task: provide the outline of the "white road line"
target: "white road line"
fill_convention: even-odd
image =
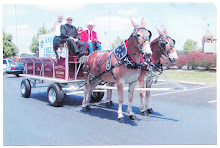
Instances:
[[[218,101],[216,100],[211,100],[213,101],[208,101],[208,103],[213,103]]]
[[[165,93],[158,94],[152,95],[151,94],[152,97],[155,96],[165,95],[170,94],[181,92],[183,92],[195,90],[208,88],[212,87],[216,87],[214,86],[207,86],[205,87],[200,87],[196,88],[188,89],[181,91],[176,91]]]
[[[171,82],[166,82],[168,83],[158,83],[154,84],[153,82],[153,86],[158,85],[162,85],[170,83]]]

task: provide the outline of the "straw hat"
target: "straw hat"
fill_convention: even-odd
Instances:
[[[96,26],[93,21],[89,21],[87,25],[86,23],[86,27],[89,27],[87,26],[92,25],[94,28]]]

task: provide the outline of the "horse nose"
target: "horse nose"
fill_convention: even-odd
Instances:
[[[172,58],[171,61],[171,63],[175,64],[177,62],[178,58]]]
[[[144,55],[145,59],[150,59],[150,58],[152,54],[148,53],[145,53]]]
[[[151,47],[150,46],[149,42],[146,42],[143,47],[142,50],[143,53],[146,54],[152,55]]]

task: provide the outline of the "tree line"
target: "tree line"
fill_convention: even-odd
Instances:
[[[18,52],[18,48],[17,47],[12,41],[13,37],[10,33],[5,33],[3,30],[3,58],[13,57],[17,56]],[[34,56],[38,56],[39,54],[39,43],[38,38],[39,40],[39,35],[50,33],[49,29],[46,28],[43,23],[42,27],[39,28],[37,34],[32,37],[32,41],[30,46],[29,48],[32,53],[34,53]],[[198,43],[195,41],[191,39],[189,39],[184,43],[183,50],[178,51],[179,54],[185,54],[189,52],[192,52],[202,50],[198,48]],[[123,40],[118,37],[117,37],[113,43],[112,43],[110,48],[113,49],[120,45]],[[28,54],[24,53],[22,53],[21,56],[25,57],[29,56]]]

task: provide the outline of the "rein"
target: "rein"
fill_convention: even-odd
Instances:
[[[131,60],[135,63],[136,63],[134,59],[131,55],[136,55],[140,54],[141,58],[141,63],[143,63],[143,57],[142,53],[133,53],[131,54],[127,46],[128,40],[125,41],[125,46],[127,50],[129,56]]]

